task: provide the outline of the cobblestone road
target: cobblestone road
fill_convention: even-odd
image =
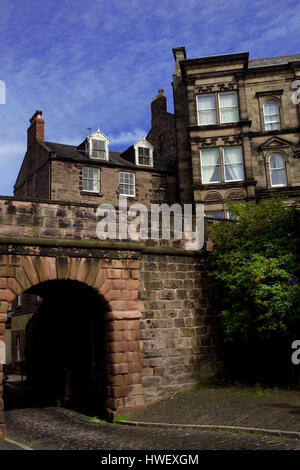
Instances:
[[[7,431],[7,436],[36,450],[170,450],[222,450],[226,449],[241,450],[286,450],[291,449],[300,450],[300,440],[279,437],[255,435],[242,433],[177,430],[170,430],[154,428],[135,428],[106,423],[102,424],[92,423],[84,416],[76,412],[62,408],[49,407],[45,408],[28,408],[9,410],[5,412]]]

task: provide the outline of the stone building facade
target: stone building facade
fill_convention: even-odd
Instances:
[[[147,137],[140,140],[121,153],[110,150],[110,139],[99,130],[86,137],[85,141],[76,146],[44,141],[45,122],[42,118],[42,111],[38,111],[32,116],[28,130],[27,151],[13,190],[16,197],[39,198],[50,200],[65,201],[96,204],[109,203],[118,206],[120,196],[127,196],[130,204],[137,202],[149,206],[153,203],[167,202],[171,204],[178,200],[177,179],[177,161],[174,116],[166,111],[166,100],[161,89],[159,95],[155,97],[151,105],[152,117],[152,127]]]
[[[292,205],[300,196],[299,131],[300,125],[299,104],[293,103],[294,84],[300,74],[300,54],[282,57],[249,60],[249,53],[229,54],[188,59],[184,46],[173,49],[176,65],[176,69],[173,80],[179,176],[180,196],[182,202],[201,202],[205,204],[205,211],[208,216],[229,217],[225,200],[230,199],[253,201],[279,194],[284,196]]]

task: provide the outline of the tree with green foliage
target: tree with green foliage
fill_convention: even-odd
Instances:
[[[228,201],[229,210],[235,214],[236,219],[209,225],[209,237],[214,243],[214,247],[209,256],[212,280],[213,297],[217,307],[224,342],[245,341],[263,341],[292,335],[299,330],[300,320],[300,268],[298,219],[295,209],[287,208],[282,199],[276,199],[263,200],[257,204],[253,202],[236,202]]]

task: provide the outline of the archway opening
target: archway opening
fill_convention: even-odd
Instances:
[[[23,375],[23,388],[31,392],[32,406],[65,406],[90,415],[105,416],[105,391],[106,387],[105,370],[105,314],[110,308],[105,300],[96,290],[81,282],[70,280],[51,280],[39,284],[27,290],[24,295],[37,298],[36,310],[29,315],[23,332],[19,330],[19,336],[15,337],[17,350],[12,355],[17,354],[22,368],[18,372]],[[20,402],[15,404],[10,396],[10,403],[6,403],[6,407],[20,406]],[[19,325],[21,325],[22,309],[18,308]],[[28,309],[24,308],[23,315],[28,315]],[[14,334],[12,330],[11,335],[13,343]]]

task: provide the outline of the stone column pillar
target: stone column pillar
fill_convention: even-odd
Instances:
[[[137,302],[139,283],[139,260],[118,261],[113,260],[106,272],[107,279],[100,290],[103,294],[106,290],[105,297],[109,302],[111,309],[106,316],[106,356],[107,378],[107,398],[106,407],[107,417],[111,422],[114,417],[123,413],[127,413],[144,404],[144,394],[141,374],[142,370],[139,331],[139,321],[141,317]]]
[[[111,312],[108,316],[106,332],[106,348],[108,352],[106,356],[107,364],[107,396],[106,409],[108,421],[112,421],[114,417],[123,413],[127,413],[135,409],[144,404],[144,395],[141,371],[142,373],[141,357],[139,337],[139,320],[142,314],[138,311],[128,311],[126,312]]]

